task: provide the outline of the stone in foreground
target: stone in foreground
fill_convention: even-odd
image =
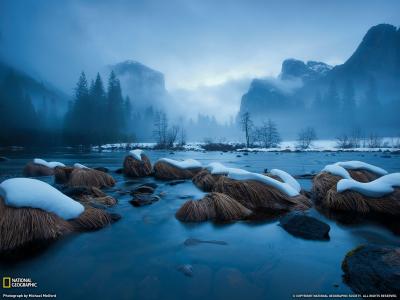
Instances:
[[[310,240],[329,240],[329,236],[330,226],[327,224],[315,218],[302,213],[291,213],[280,219],[280,225],[288,232],[294,236]]]

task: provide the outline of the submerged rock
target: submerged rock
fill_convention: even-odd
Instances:
[[[184,183],[187,181],[185,180],[176,180],[168,182],[165,184],[172,186],[173,186]]]
[[[133,206],[138,207],[144,206],[146,205],[150,205],[160,200],[160,197],[155,195],[147,194],[135,194],[133,199],[129,201]]]
[[[279,225],[292,235],[298,237],[311,240],[328,240],[329,236],[330,226],[327,224],[315,218],[302,213],[291,213],[280,219],[280,223]]]
[[[220,245],[228,245],[228,243],[224,241],[212,240],[202,240],[194,238],[189,238],[185,240],[184,243],[185,246],[194,246],[203,243],[213,244]]]
[[[114,172],[118,174],[122,174],[123,172],[123,168],[119,168],[114,171]]]
[[[192,265],[188,264],[184,264],[186,265],[181,265],[177,267],[178,271],[182,272],[185,276],[192,277],[193,275],[193,269]]]
[[[345,281],[351,288],[354,292],[362,294],[395,294],[400,295],[400,248],[392,246],[370,245],[364,245],[356,248],[346,254],[342,264],[342,268],[345,274]]]
[[[312,173],[308,173],[306,174],[294,175],[293,177],[296,179],[312,179],[317,175]]]
[[[145,184],[137,187],[133,190],[132,190],[130,194],[134,196],[134,195],[139,194],[153,194],[156,188],[149,185]]]
[[[122,217],[120,214],[114,213],[109,213],[109,215],[111,219],[111,223],[114,223],[120,220]]]

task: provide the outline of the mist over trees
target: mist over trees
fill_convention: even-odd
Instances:
[[[132,117],[132,113],[129,99],[124,100],[122,94],[120,84],[113,71],[109,75],[107,91],[105,90],[101,76],[97,74],[96,79],[89,85],[85,74],[83,71],[78,80],[75,90],[75,96],[73,100],[70,104],[64,120],[64,134],[65,140],[68,144],[77,145],[100,145],[106,143],[123,142],[133,138],[129,133],[128,127]]]

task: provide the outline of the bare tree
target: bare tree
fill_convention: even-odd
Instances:
[[[354,128],[356,129],[353,129],[350,135],[344,134],[337,137],[337,147],[340,148],[348,149],[353,148],[357,148],[361,147],[362,136],[361,131],[359,128]]]
[[[186,130],[182,127],[181,126],[179,131],[178,138],[178,143],[180,146],[184,146],[186,143],[186,138],[187,138],[186,134]]]
[[[378,148],[382,147],[383,143],[382,139],[379,135],[375,133],[371,133],[368,138],[367,145],[368,148]]]
[[[246,112],[241,115],[241,121],[242,131],[244,131],[245,135],[246,142],[246,146],[247,148],[250,147],[250,138],[253,127],[253,123],[251,119],[250,114],[249,112]]]
[[[349,141],[349,136],[348,138],[347,134],[343,134],[337,137],[336,138],[336,146],[339,148],[344,148],[342,149],[351,148],[351,145]]]
[[[178,136],[179,130],[180,132],[180,127],[176,125],[175,125],[168,129],[168,130],[166,142],[166,146],[169,148],[173,147],[175,142],[176,142]]]
[[[317,138],[315,130],[313,127],[308,127],[301,130],[298,135],[298,146],[302,149],[306,149],[310,147],[313,141],[315,141]]]
[[[158,110],[155,114],[154,121],[154,127],[153,134],[156,140],[158,146],[163,147],[167,146],[168,132],[168,119],[165,112],[159,111]]]
[[[270,119],[268,119],[267,122],[263,122],[261,126],[256,129],[256,136],[258,141],[261,142],[264,147],[267,148],[277,147],[281,141],[280,136],[275,123]]]

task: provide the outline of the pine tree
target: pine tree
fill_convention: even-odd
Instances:
[[[90,93],[91,113],[90,122],[93,134],[92,140],[94,144],[102,144],[106,142],[106,134],[108,126],[107,107],[107,101],[103,83],[101,77],[99,73],[97,73],[96,80],[91,84]]]
[[[117,141],[122,138],[122,135],[125,124],[123,113],[123,99],[119,80],[116,78],[114,71],[111,71],[108,83],[107,101],[109,125],[108,130],[108,134],[107,138],[111,141]]]
[[[79,78],[77,85],[75,89],[75,97],[72,105],[70,106],[70,110],[67,114],[65,121],[65,129],[67,141],[76,144],[82,144],[87,145],[91,143],[88,140],[90,132],[86,119],[87,116],[90,112],[90,103],[88,86],[85,73],[83,71]]]

